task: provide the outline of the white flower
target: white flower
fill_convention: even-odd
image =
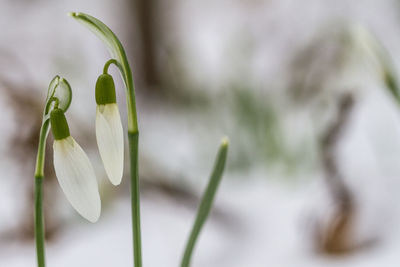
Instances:
[[[121,182],[123,174],[124,148],[123,131],[117,103],[109,103],[107,104],[103,104],[97,105],[96,114],[96,136],[99,150],[102,161],[109,179],[113,185],[119,185]]]
[[[78,213],[91,222],[96,222],[100,216],[101,208],[101,202],[98,190],[98,186],[94,170],[86,154],[76,141],[70,136],[54,141],[53,147],[54,151],[54,165],[57,178],[61,187],[67,198],[72,205],[78,212]]]

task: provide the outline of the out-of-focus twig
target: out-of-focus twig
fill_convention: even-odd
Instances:
[[[338,109],[338,113],[336,118],[323,135],[320,144],[322,160],[325,172],[326,182],[329,189],[335,205],[335,210],[333,215],[326,226],[319,226],[315,237],[317,244],[319,250],[325,253],[332,254],[338,254],[349,253],[366,245],[354,243],[353,232],[354,219],[357,211],[355,206],[353,193],[345,183],[343,175],[340,171],[338,165],[335,150],[345,128],[348,123],[350,115],[354,105],[354,99],[352,93],[346,93],[339,98]]]
[[[353,205],[352,194],[345,184],[342,175],[338,169],[335,151],[336,146],[349,119],[349,116],[353,107],[354,101],[353,96],[349,93],[345,93],[339,101],[339,111],[336,119],[330,126],[322,137],[321,144],[322,160],[326,175],[326,180],[335,202],[341,210],[353,210]]]

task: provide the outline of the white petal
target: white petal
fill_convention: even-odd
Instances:
[[[100,216],[101,204],[96,177],[92,166],[87,156],[77,142],[70,136],[61,140],[55,140],[53,145],[54,153],[54,165],[57,178],[64,193],[71,204],[78,212],[78,213],[91,222],[96,222]]]
[[[123,172],[124,151],[123,130],[117,103],[101,105],[97,105],[96,116],[96,137],[101,158],[107,174],[112,184],[116,185],[120,184],[122,178]]]

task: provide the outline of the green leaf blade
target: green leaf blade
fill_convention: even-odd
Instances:
[[[216,193],[218,188],[221,181],[224,170],[228,152],[229,142],[227,138],[223,138],[219,149],[211,176],[209,182],[205,191],[198,209],[197,214],[191,233],[187,242],[181,264],[181,267],[189,267],[193,251],[194,248],[199,235],[206,221],[211,210]]]

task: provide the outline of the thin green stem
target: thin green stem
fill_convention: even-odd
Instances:
[[[114,65],[119,66],[118,61],[115,59],[111,59],[107,61],[104,66],[103,70],[103,74],[107,74],[108,73],[108,69],[111,64],[116,64]]]
[[[141,235],[140,212],[140,186],[138,174],[138,155],[139,133],[137,124],[137,120],[135,100],[135,93],[132,75],[129,71],[127,75],[129,83],[128,84],[126,93],[128,125],[128,134],[130,158],[131,196],[132,227],[133,241],[134,267],[142,267]],[[112,64],[116,65],[123,74],[126,71],[116,59],[110,59],[104,64],[103,73],[107,74],[109,66]],[[129,126],[131,124],[135,126],[132,131]],[[133,124],[129,123],[133,121]]]
[[[49,122],[47,119],[43,124],[40,131],[38,150],[35,173],[35,198],[34,227],[35,239],[36,243],[37,265],[39,267],[45,267],[45,236],[44,229],[43,206],[43,198],[42,193],[43,189],[44,169],[45,149],[46,139],[48,134],[49,126]]]
[[[134,260],[134,267],[141,267],[142,265],[141,238],[140,213],[140,192],[139,188],[138,165],[138,143],[139,133],[137,132],[134,133],[128,132],[129,143],[131,172],[131,200],[132,222],[133,238]]]
[[[43,177],[37,176],[35,178],[35,235],[36,246],[37,260],[37,267],[45,267],[45,238],[44,229],[43,210],[42,195],[43,185],[42,187],[43,181]]]
[[[46,139],[49,132],[49,120],[45,120],[40,130],[39,140],[37,157],[36,160],[35,173],[35,177],[43,177],[44,175],[44,167],[45,151]]]
[[[228,142],[227,138],[224,138],[219,149],[212,173],[209,182],[205,191],[198,209],[197,214],[191,233],[187,242],[181,264],[181,267],[189,267],[193,251],[194,248],[199,235],[207,219],[211,209],[215,196],[217,190],[223,175],[228,149]]]
[[[132,224],[133,243],[134,265],[136,267],[142,267],[142,259],[141,236],[140,207],[140,186],[138,173],[139,169],[138,163],[139,139],[139,134],[136,109],[135,96],[135,92],[132,74],[128,63],[125,70],[119,63],[117,65],[122,73],[128,72],[126,73],[127,79],[127,87],[126,96],[127,106],[128,128],[129,145],[130,155],[131,198]]]

